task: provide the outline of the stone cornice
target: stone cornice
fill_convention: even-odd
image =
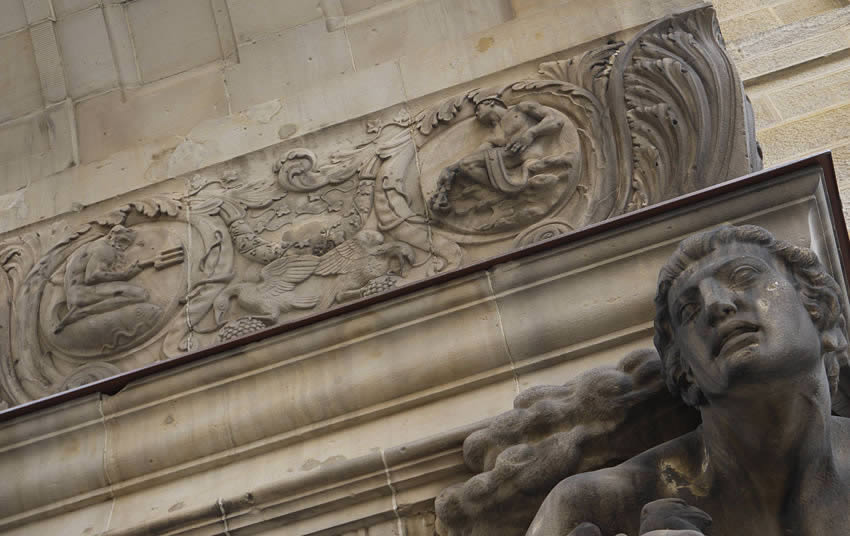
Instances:
[[[314,326],[283,334],[140,381],[111,397],[91,397],[5,423],[0,430],[0,466],[10,475],[1,491],[4,529],[113,499],[113,534],[159,534],[168,525],[171,534],[205,534],[201,526],[221,522],[221,507],[229,523],[313,523],[308,532],[324,531],[334,521],[322,514],[337,501],[388,501],[367,510],[391,517],[400,505],[421,504],[446,484],[465,477],[458,447],[470,429],[441,432],[484,419],[504,408],[518,388],[618,358],[628,348],[648,344],[656,268],[682,236],[722,221],[758,223],[793,241],[813,245],[834,269],[839,266],[838,252],[825,229],[831,226],[828,186],[814,167],[825,160],[816,158],[796,165],[797,173],[771,171],[664,204],[543,245],[436,287],[420,290]],[[345,458],[310,461],[309,451],[318,445]],[[163,504],[187,485],[195,486],[191,497],[172,504]],[[377,438],[374,424],[379,417],[384,429]],[[153,509],[151,513],[138,510],[143,503]],[[53,485],[43,485],[48,474]]]

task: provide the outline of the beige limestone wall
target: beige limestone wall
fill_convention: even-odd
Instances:
[[[619,0],[602,3],[586,0],[117,0],[1,0],[0,11],[0,232],[13,229],[291,138],[397,104],[642,23],[695,2],[691,0]],[[722,28],[754,104],[766,165],[773,165],[822,149],[833,148],[843,191],[850,192],[850,135],[845,127],[850,110],[850,12],[846,0],[715,0]],[[563,32],[565,18],[574,22]]]
[[[822,150],[832,149],[841,192],[845,206],[845,218],[850,212],[850,92],[850,10],[847,0],[715,0],[715,5],[730,54],[737,65],[754,108],[758,138],[763,149],[766,166],[772,166]]]
[[[672,11],[699,3],[687,0],[414,0],[0,0],[0,232],[54,216],[331,125],[414,99],[531,60],[643,24]]]

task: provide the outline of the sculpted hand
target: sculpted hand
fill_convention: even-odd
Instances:
[[[127,270],[126,274],[130,278],[134,277],[143,271],[144,267],[140,265],[138,261],[134,261]]]
[[[700,509],[689,505],[681,499],[661,499],[646,504],[641,513],[640,536],[703,536],[705,530],[711,526],[711,517]]]
[[[585,522],[579,525],[572,531],[566,536],[602,536],[601,530],[594,524]]]
[[[526,132],[511,139],[511,140],[507,147],[508,150],[514,153],[520,153],[526,150],[534,141],[534,137],[532,133],[528,131]]]

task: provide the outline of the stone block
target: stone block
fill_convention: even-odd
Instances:
[[[844,102],[850,101],[850,69],[845,69],[810,81],[771,93],[770,97],[783,119],[787,119],[811,113]]]
[[[0,93],[3,97],[0,101],[0,122],[24,115],[40,108],[43,104],[39,74],[36,64],[32,43],[29,32],[19,32],[0,38]]]
[[[345,15],[351,15],[372,8],[381,4],[386,4],[392,0],[341,0],[342,9]]]
[[[769,95],[751,97],[751,101],[756,123],[756,128],[762,129],[773,125],[781,120],[781,118],[776,106]]]
[[[0,0],[0,11],[3,15],[0,19],[0,35],[23,28],[27,25],[26,15],[21,0]]]
[[[60,19],[66,15],[92,7],[100,4],[99,0],[52,0],[52,4],[55,12],[56,17]]]
[[[170,158],[168,176],[175,176],[264,148],[296,135],[301,135],[331,124],[339,123],[399,104],[406,99],[398,63],[390,62],[372,68],[338,77],[316,88],[288,95],[253,106],[237,114],[201,123],[189,133]]]
[[[729,49],[733,60],[749,59],[771,53],[780,49],[797,45],[812,39],[819,38],[836,30],[845,29],[850,23],[850,7],[847,7],[779,27],[773,31],[753,35],[736,43]]]
[[[198,72],[189,74],[138,89],[125,91],[125,99],[120,91],[114,91],[77,103],[78,130],[81,159],[83,163],[102,159],[117,151],[150,142],[160,138],[185,134],[201,121],[226,115],[228,111],[226,94],[220,70],[211,68]]]
[[[416,56],[425,49],[430,48],[450,38],[449,25],[441,0],[423,0],[388,12],[378,17],[371,17],[359,23],[347,25],[346,29],[351,47],[351,54],[358,69],[376,65],[405,55]]]
[[[328,32],[322,19],[280,32],[271,38],[243,46],[239,48],[240,63],[226,70],[225,74],[233,111],[238,112],[258,104],[292,92],[298,92],[310,87],[316,87],[337,76],[354,71],[345,32]]]
[[[78,98],[94,92],[102,91],[116,86],[118,80],[103,13],[98,8],[73,14],[56,23],[56,37],[62,52],[62,60],[65,67],[68,91],[71,97]]]
[[[133,40],[129,28],[126,13],[126,5],[104,4],[103,9],[104,17],[111,37],[114,56],[119,78],[123,86],[138,86],[141,82],[133,48]]]
[[[65,74],[55,32],[55,23],[49,20],[30,26],[30,31],[36,62],[40,77],[42,94],[46,102],[53,103],[63,101],[68,95]]]
[[[656,271],[670,252],[667,248],[660,248],[649,253],[622,258],[595,265],[592,270],[578,269],[574,272],[560,259],[562,274],[556,278],[542,279],[542,273],[554,274],[557,261],[545,255],[498,267],[492,274],[493,285],[499,307],[506,341],[515,366],[520,367],[524,360],[536,361],[553,357],[586,345],[607,344],[622,344],[620,332],[632,330],[651,320],[654,314],[652,298],[655,292]],[[605,307],[605,316],[597,316],[601,303],[617,305],[616,312]],[[601,274],[610,273],[631,273],[633,277],[612,279]],[[530,286],[520,286],[520,281],[540,281]],[[584,249],[578,253],[595,257],[596,253]],[[606,281],[604,288],[589,281]],[[565,317],[570,319],[568,324],[564,324]]]
[[[209,0],[183,0],[176,2],[169,0],[145,0],[127,4],[126,8],[135,45],[136,54],[143,81],[148,82],[160,79],[213,61],[221,57],[221,52],[216,23]]]
[[[665,14],[694,4],[693,0],[667,0],[649,5],[637,4],[628,0],[618,0],[601,4],[593,0],[578,0],[567,4],[553,3],[550,10],[531,10],[526,13],[518,11],[512,20],[458,40],[444,42],[425,50],[419,50],[400,59],[407,94],[409,98],[417,98],[469,80],[474,77],[487,75],[523,62],[536,59],[571,48],[586,42],[608,36],[620,30],[641,25]],[[514,2],[514,10],[523,7]]]
[[[67,168],[75,163],[72,120],[68,109],[71,103],[67,103],[38,114],[0,125],[0,194],[5,194],[26,186],[47,176]]]
[[[165,164],[173,148],[179,141],[179,137],[171,137],[141,147],[113,154],[107,159],[85,165],[75,166],[47,178],[31,184],[26,190],[27,198],[41,196],[49,206],[45,211],[48,216],[41,216],[42,208],[33,206],[28,217],[20,221],[18,225],[61,214],[78,213],[83,208],[144,187],[150,187],[151,183],[161,181],[156,187],[162,188],[164,192],[185,191],[184,183],[180,181],[165,181]]]
[[[517,17],[519,18],[527,16],[531,14],[537,14],[542,11],[565,4],[567,0],[511,0],[511,5]]]
[[[48,132],[48,127],[46,123],[46,118],[41,114],[32,116],[0,125],[0,161],[7,161],[24,155],[44,153],[49,149]]]
[[[12,514],[26,511],[32,500],[49,502],[108,485],[103,460],[106,438],[104,428],[96,405],[90,403],[99,396],[95,394],[69,403],[70,411],[58,412],[52,408],[38,415],[36,420],[31,415],[18,421],[20,427],[17,431],[6,423],[0,429],[0,467],[8,477],[8,484],[0,487],[0,513],[4,518]],[[70,426],[61,419],[70,415],[76,422],[77,426]],[[58,485],[56,476],[60,473],[69,478]],[[22,441],[21,432],[26,432],[28,441]],[[38,444],[34,448],[29,441]],[[42,485],[51,481],[53,485]],[[37,486],[30,491],[30,486]],[[43,425],[52,424],[50,428]]]
[[[850,143],[831,148],[838,185],[843,203],[845,214],[850,207]]]
[[[730,42],[775,28],[781,25],[782,21],[775,15],[771,9],[765,8],[729,19],[727,19],[720,23],[721,30],[725,40]]]
[[[29,24],[35,24],[51,18],[53,17],[53,12],[50,0],[23,0],[23,4]]]
[[[710,0],[714,6],[721,21],[763,8],[777,2],[779,0]]]
[[[112,501],[104,501],[102,502],[50,517],[42,516],[37,520],[19,527],[10,529],[3,532],[4,536],[31,536],[35,534],[42,535],[83,536],[99,535],[106,532],[108,528],[113,506]]]
[[[758,132],[758,138],[763,148],[766,166],[772,166],[797,157],[838,144],[850,137],[847,127],[850,122],[850,105],[846,105],[832,109],[794,121],[788,122]]]
[[[322,124],[328,125],[369,114],[402,103],[405,99],[404,85],[398,63],[390,62],[337,78],[340,83],[332,83],[294,95],[289,99],[285,99],[288,121],[306,128],[308,124],[315,128]]]
[[[32,221],[28,219],[28,208],[25,201],[26,189],[20,189],[10,193],[0,195],[0,232],[4,232],[15,229],[26,223]],[[8,168],[5,163],[2,169],[4,174],[8,172]]]
[[[517,63],[512,32],[486,33],[470,36],[460,40],[447,41],[435,47],[400,58],[399,62],[407,96],[411,99],[422,97],[438,91],[506,68]]]
[[[49,152],[50,162],[49,173],[55,173],[75,165],[78,161],[76,141],[76,126],[73,103],[69,100],[61,104],[48,109],[47,115],[48,138],[50,147]]]
[[[474,33],[480,32],[513,19],[514,13],[509,0],[441,0],[447,15],[446,21],[450,38],[456,39]]]
[[[780,76],[769,76],[744,81],[747,93],[751,95],[771,92],[808,82],[814,79],[826,76],[839,71],[850,69],[850,49],[789,67],[783,70]]]
[[[744,55],[736,63],[742,79],[747,80],[770,74],[783,69],[824,57],[830,54],[846,49],[850,44],[847,34],[843,29],[838,29],[801,41],[793,41],[785,46],[780,46],[765,53],[752,56]]]
[[[217,28],[223,59],[228,60],[236,59],[237,47],[236,39],[234,34],[232,22],[226,0],[211,0],[211,5]]]
[[[773,10],[780,19],[786,24],[823,13],[831,10],[840,8],[846,5],[842,0],[791,0],[773,7]]]
[[[238,43],[250,42],[264,36],[322,18],[322,13],[318,6],[318,0],[290,0],[283,2],[276,0],[228,0],[229,12],[236,38]]]

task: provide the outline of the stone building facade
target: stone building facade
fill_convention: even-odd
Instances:
[[[487,264],[488,259],[760,168],[762,160],[753,138],[753,123],[766,166],[832,148],[840,187],[850,188],[849,92],[850,9],[840,0],[717,2],[713,10],[688,0],[0,0],[0,261],[7,306],[0,311],[3,404],[16,414],[0,425],[1,463],[10,478],[0,489],[0,534],[126,535],[135,534],[431,534],[436,530],[433,500],[441,488],[465,478],[459,443],[527,387],[568,378],[648,344],[647,302],[661,250],[642,256],[629,253],[640,240],[611,245],[612,253],[584,249],[582,261],[559,256],[558,273],[544,261]],[[573,300],[595,312],[544,310],[551,326],[524,311],[542,307],[541,284],[559,278],[564,289],[599,287],[583,275],[587,265],[612,270],[608,306],[581,292]],[[441,283],[370,305],[359,300],[432,277]],[[96,382],[143,369],[148,371],[108,387],[85,390]],[[237,338],[282,324],[286,329],[249,342]],[[57,394],[61,398],[27,413],[20,409]],[[176,368],[162,365],[188,355],[198,357]],[[648,279],[635,288],[629,270]],[[566,321],[576,329],[564,336],[557,328]],[[479,267],[456,278],[454,269]]]

